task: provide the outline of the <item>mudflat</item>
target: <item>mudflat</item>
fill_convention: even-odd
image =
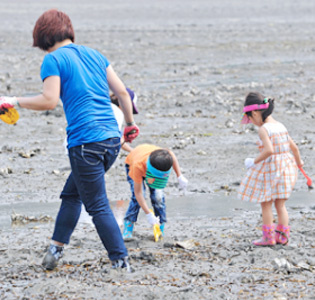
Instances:
[[[251,241],[261,235],[261,215],[259,206],[240,203],[237,199],[238,184],[245,174],[244,158],[257,156],[257,129],[251,125],[245,126],[240,125],[242,107],[246,94],[253,90],[274,98],[276,107],[273,116],[285,125],[299,147],[307,174],[315,179],[315,93],[315,63],[314,24],[315,3],[304,0],[298,2],[291,0],[282,3],[269,0],[263,2],[239,1],[127,1],[31,1],[13,0],[0,2],[1,20],[0,53],[0,95],[21,96],[33,95],[40,92],[42,88],[39,72],[44,53],[32,47],[32,29],[38,17],[47,9],[57,8],[67,13],[73,21],[77,43],[93,47],[105,55],[126,85],[137,93],[139,114],[134,117],[141,130],[140,136],[131,144],[151,143],[172,149],[178,157],[183,173],[189,180],[187,195],[179,195],[176,176],[172,175],[165,191],[169,211],[164,240],[154,243],[152,231],[141,214],[135,229],[135,238],[127,243],[131,263],[136,272],[130,274],[113,272],[106,253],[91,223],[80,222],[57,269],[51,273],[41,269],[41,262],[53,230],[54,223],[49,217],[42,222],[0,228],[1,253],[0,284],[1,299],[314,299],[315,246],[314,237],[315,213],[314,192],[307,193],[306,180],[300,172],[292,198],[288,202],[291,230],[290,245],[261,248],[253,247]],[[25,204],[39,217],[38,206],[54,220],[59,195],[70,171],[68,159],[63,146],[66,124],[61,102],[54,111],[42,112],[19,109],[20,118],[16,125],[0,124],[1,143],[0,154],[1,203],[16,213]],[[129,187],[125,177],[124,164],[126,154],[122,151],[115,164],[106,176],[107,193],[111,201],[125,208],[130,196]],[[217,215],[209,210],[220,211]]]

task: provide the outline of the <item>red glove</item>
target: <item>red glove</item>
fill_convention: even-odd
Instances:
[[[130,143],[138,136],[140,131],[137,125],[132,125],[130,126],[126,126],[124,130],[124,139],[125,141]]]

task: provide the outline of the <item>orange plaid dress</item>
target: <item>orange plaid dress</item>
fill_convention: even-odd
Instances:
[[[294,157],[290,152],[289,137],[287,130],[283,124],[279,123],[266,123],[263,125],[266,129],[274,149],[274,154],[259,163],[248,169],[246,177],[241,182],[238,197],[239,198],[245,201],[260,203],[280,199],[288,199],[293,189],[297,179],[297,166]],[[264,149],[261,140],[258,143],[260,152]]]

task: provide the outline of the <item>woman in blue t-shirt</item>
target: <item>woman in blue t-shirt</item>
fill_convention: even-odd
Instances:
[[[69,243],[71,235],[80,216],[82,201],[91,216],[101,240],[108,252],[113,268],[125,268],[130,272],[130,267],[127,258],[128,254],[118,225],[109,205],[105,187],[105,173],[115,161],[120,149],[120,140],[121,134],[111,104],[109,88],[115,93],[125,117],[126,125],[124,132],[124,137],[127,142],[131,142],[139,134],[139,130],[134,121],[130,97],[124,85],[117,75],[108,61],[102,54],[95,50],[87,47],[74,44],[74,32],[70,18],[63,12],[53,9],[45,12],[37,21],[33,31],[33,46],[48,52],[43,61],[40,74],[43,81],[43,93],[33,97],[0,97],[0,106],[14,106],[37,110],[50,110],[55,108],[59,100],[62,100],[67,122],[67,139],[71,169],[71,173],[60,196],[62,202],[57,218],[51,244],[43,260],[43,266],[50,271],[55,268],[63,254],[63,245]]]

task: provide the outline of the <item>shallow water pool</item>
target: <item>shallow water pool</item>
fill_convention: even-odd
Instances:
[[[239,210],[249,211],[260,210],[259,205],[251,203],[244,202],[237,200],[236,195],[230,195],[226,196],[217,194],[198,194],[193,193],[186,195],[166,195],[167,214],[168,218],[183,219],[188,219],[197,217],[204,218],[230,217],[239,214]],[[54,202],[52,203],[21,203],[0,205],[0,230],[11,228],[11,213],[21,214],[30,217],[32,216],[37,217],[48,215],[55,219],[57,213],[61,202]],[[290,209],[310,209],[315,207],[315,196],[314,192],[299,192],[293,193],[286,206]],[[119,225],[122,225],[124,214],[127,209],[129,202],[122,200],[111,202],[111,206]],[[80,223],[89,223],[91,218],[86,214],[81,214]],[[139,218],[143,218],[143,212],[141,212]],[[28,224],[34,227],[34,222]],[[35,224],[39,226],[44,223]]]

